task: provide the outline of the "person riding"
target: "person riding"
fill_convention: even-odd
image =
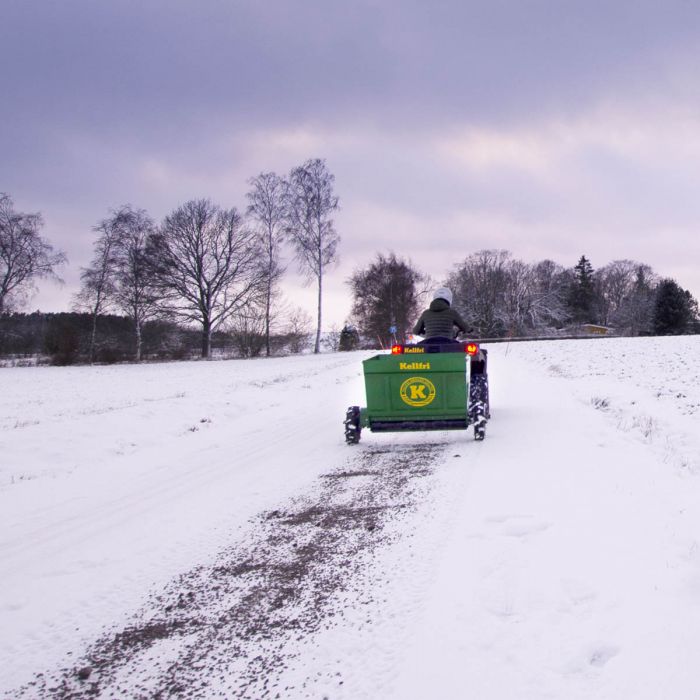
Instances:
[[[435,290],[431,304],[421,315],[413,330],[414,335],[423,336],[425,341],[436,342],[442,339],[445,343],[454,341],[454,327],[463,332],[468,332],[468,327],[458,312],[452,308],[452,291],[444,286]]]

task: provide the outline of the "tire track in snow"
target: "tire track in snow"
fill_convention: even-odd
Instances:
[[[32,678],[34,669],[66,664],[65,651],[80,647],[107,626],[119,625],[145,599],[148,592],[197,562],[208,561],[222,548],[245,533],[248,520],[263,509],[269,509],[312,482],[324,468],[339,465],[349,454],[342,438],[342,418],[348,400],[328,397],[326,409],[316,410],[317,397],[307,384],[338,385],[358,378],[357,357],[346,358],[324,373],[325,357],[298,368],[296,359],[271,361],[290,369],[288,382],[278,382],[274,391],[244,390],[246,411],[239,410],[240,399],[226,392],[232,369],[243,368],[245,381],[269,373],[267,362],[201,364],[183,376],[179,366],[171,367],[162,390],[186,389],[187,401],[175,398],[163,410],[175,420],[150,419],[148,415],[115,422],[107,412],[90,426],[91,436],[129,435],[138,418],[136,450],[116,458],[107,447],[92,450],[70,474],[59,472],[0,494],[11,507],[1,510],[0,561],[5,572],[0,616],[6,631],[0,644],[0,653],[6,661],[0,695]],[[81,425],[68,421],[64,433],[40,436],[42,444],[58,439],[50,457],[67,462],[95,441]],[[216,391],[193,390],[193,374],[216,378]],[[202,415],[214,420],[195,433],[185,429],[189,425],[199,426]],[[281,461],[285,477],[272,481]],[[138,393],[148,392],[154,381],[144,382]],[[304,410],[289,410],[291,393],[296,405]],[[147,372],[161,374],[156,365]],[[69,438],[74,432],[79,436],[73,443]]]
[[[106,494],[105,500],[95,503],[86,502],[77,514],[67,516],[48,512],[39,517],[40,524],[30,531],[25,531],[22,541],[11,537],[0,539],[0,556],[4,558],[36,556],[36,548],[51,547],[52,551],[64,544],[69,548],[78,539],[113,530],[123,523],[148,512],[153,508],[166,502],[180,503],[190,493],[227,479],[230,471],[230,456],[225,460],[208,458],[209,454],[216,456],[222,449],[219,443],[200,448],[188,447],[199,462],[197,470],[180,468],[165,476],[158,469],[132,474],[128,490],[118,495]],[[262,407],[247,412],[246,419],[252,419],[255,413],[266,412],[266,421],[275,424],[274,434],[265,434],[265,440],[258,443],[252,440],[247,443],[244,451],[236,447],[236,460],[239,469],[248,464],[263,462],[266,455],[275,454],[293,439],[301,442],[314,440],[318,428],[297,415],[286,412],[284,404]],[[297,373],[286,378],[286,383],[292,384],[329,371],[344,367],[348,362],[339,362],[314,372]],[[347,381],[357,376],[356,370],[350,374],[341,376],[336,380]],[[27,538],[32,542],[32,551],[27,551]],[[235,448],[231,441],[231,454]],[[337,429],[339,437],[342,431]]]
[[[419,498],[431,487],[429,478],[447,445],[426,443],[362,447],[343,468],[323,475],[315,497],[299,497],[283,507],[259,516],[248,545],[223,551],[211,566],[199,567],[185,573],[153,596],[125,628],[109,632],[95,642],[74,667],[39,675],[17,693],[16,698],[43,697],[56,699],[189,697],[270,698],[302,695],[307,680],[294,669],[294,660],[305,640],[334,623],[353,602],[358,580],[366,573],[372,553],[395,538],[396,528],[387,527],[392,521],[403,522],[415,509]]]

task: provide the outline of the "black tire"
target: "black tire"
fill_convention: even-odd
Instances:
[[[357,406],[350,406],[347,410],[344,422],[346,443],[350,445],[359,443],[361,434],[360,417],[360,408]]]
[[[476,441],[480,441],[484,440],[486,433],[486,429],[487,419],[485,411],[485,406],[483,402],[479,401],[471,407],[473,408],[470,413],[470,419],[474,426],[474,438]]]
[[[477,373],[472,375],[469,389],[469,420],[474,426],[474,440],[481,441],[485,439],[486,431],[486,424],[489,417],[489,397],[487,376],[482,373]]]
[[[469,388],[469,396],[470,416],[474,416],[479,406],[487,420],[490,419],[490,404],[489,397],[488,376],[485,374],[477,374],[472,376]]]

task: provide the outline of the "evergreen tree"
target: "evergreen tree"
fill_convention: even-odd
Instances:
[[[357,349],[359,346],[359,334],[355,327],[347,323],[343,328],[340,333],[338,349],[340,351],[351,351]]]
[[[690,316],[690,320],[688,330],[689,333],[693,333],[695,334],[700,333],[700,307],[697,300],[688,290],[684,290],[687,299]]]
[[[653,329],[656,335],[675,335],[682,334],[688,331],[693,320],[692,307],[692,296],[684,290],[672,279],[665,279],[659,285],[656,298],[653,321]]]
[[[569,294],[569,304],[572,316],[575,321],[582,323],[592,322],[594,320],[596,291],[595,289],[594,270],[590,262],[584,255],[579,260],[573,271],[573,277]]]

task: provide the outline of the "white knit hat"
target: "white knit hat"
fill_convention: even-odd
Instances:
[[[433,295],[433,300],[442,299],[446,301],[451,305],[453,296],[452,291],[448,288],[443,287],[436,289]]]

